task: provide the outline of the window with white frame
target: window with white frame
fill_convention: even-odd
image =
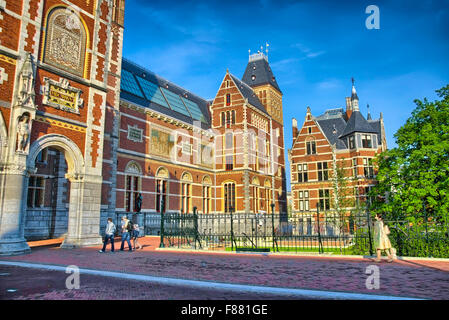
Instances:
[[[305,191],[300,191],[298,192],[299,204],[299,210],[302,211],[309,211],[309,191],[307,190],[303,190]]]
[[[45,181],[43,177],[42,177],[31,175],[29,178],[28,189],[28,193],[27,204],[28,208],[33,208],[42,207],[44,204],[44,199]]]

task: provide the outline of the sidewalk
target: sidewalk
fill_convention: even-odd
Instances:
[[[98,253],[100,247],[67,250],[56,247],[40,247],[32,249],[32,254],[9,257],[1,257],[2,261],[16,261],[66,266],[75,265],[82,268],[185,279],[288,288],[297,288],[412,297],[436,299],[449,299],[449,262],[442,260],[410,260],[376,264],[372,261],[361,257],[303,256],[283,255],[275,254],[269,255],[225,253],[199,253],[158,250],[159,237],[146,237],[139,240],[145,247],[134,252],[125,251]],[[365,268],[370,265],[378,265],[380,270],[380,290],[368,290],[364,284],[368,276]],[[116,242],[116,249],[121,245]]]

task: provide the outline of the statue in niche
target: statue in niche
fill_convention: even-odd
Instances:
[[[17,150],[21,152],[25,152],[28,145],[30,133],[30,118],[28,114],[25,114],[20,117],[17,129],[17,137],[18,145]]]

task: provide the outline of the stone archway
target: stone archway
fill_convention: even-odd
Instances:
[[[27,168],[28,172],[35,172],[35,160],[39,153],[43,150],[50,147],[63,153],[67,164],[67,172],[66,177],[70,182],[70,193],[68,219],[68,227],[67,234],[61,247],[68,248],[96,245],[101,244],[101,238],[99,234],[100,212],[101,184],[101,178],[90,176],[86,174],[84,159],[81,151],[75,143],[65,136],[58,134],[47,134],[34,141],[30,147],[29,155],[27,159]],[[28,188],[27,183],[24,188]]]

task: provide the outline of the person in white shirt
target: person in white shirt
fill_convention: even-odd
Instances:
[[[116,228],[112,221],[112,218],[108,218],[108,221],[106,227],[104,240],[104,244],[102,250],[98,251],[101,253],[104,253],[106,249],[106,246],[109,240],[111,241],[111,252],[114,252],[114,234],[116,230]]]

